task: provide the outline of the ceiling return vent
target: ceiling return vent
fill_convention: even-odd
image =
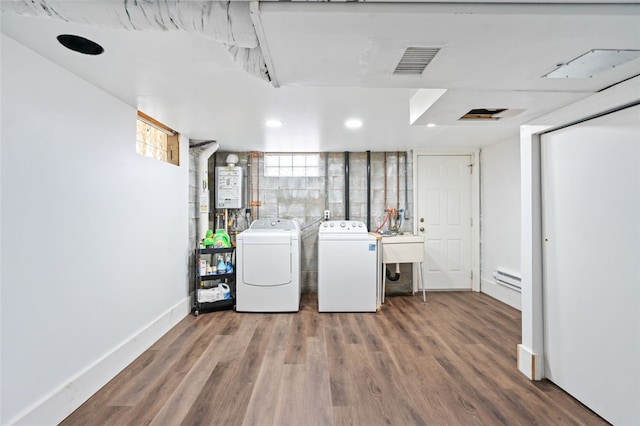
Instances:
[[[393,73],[395,75],[421,75],[425,68],[433,59],[440,49],[439,48],[417,47],[408,47],[400,60]]]

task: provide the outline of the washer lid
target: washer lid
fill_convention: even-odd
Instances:
[[[291,231],[275,231],[271,232],[268,230],[262,230],[260,231],[245,231],[238,235],[238,245],[242,244],[243,246],[251,244],[256,245],[283,245],[289,248],[293,239],[295,239],[296,234]]]

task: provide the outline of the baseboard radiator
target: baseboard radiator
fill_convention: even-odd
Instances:
[[[500,269],[495,270],[493,275],[496,282],[498,284],[517,291],[521,291],[521,278],[512,273],[510,273]]]

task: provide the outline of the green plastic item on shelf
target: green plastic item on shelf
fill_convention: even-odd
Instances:
[[[205,237],[202,244],[203,244],[204,247],[214,246],[215,244],[214,238],[213,235],[213,231],[210,229],[206,231]]]
[[[223,230],[225,229],[217,229],[215,234],[213,236],[213,246],[216,247],[230,247],[231,245],[229,235]]]

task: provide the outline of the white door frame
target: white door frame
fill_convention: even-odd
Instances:
[[[414,235],[418,235],[418,222],[414,219],[417,217],[418,177],[417,168],[418,160],[418,156],[443,156],[466,155],[470,156],[472,165],[471,182],[471,215],[473,223],[471,230],[471,269],[473,275],[471,289],[476,292],[480,292],[480,227],[479,193],[480,195],[479,180],[479,149],[463,149],[459,150],[433,151],[412,150],[413,184],[413,231]],[[414,278],[419,276],[418,266],[414,265],[413,274]],[[416,279],[413,279],[413,290],[418,291],[418,283]]]

